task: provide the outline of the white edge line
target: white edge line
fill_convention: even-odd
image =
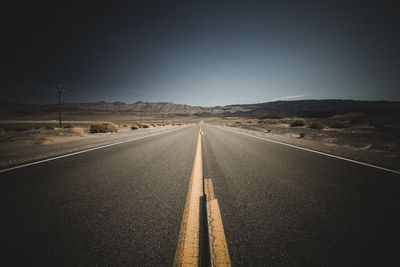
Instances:
[[[390,172],[398,174],[400,174],[400,171],[390,169],[374,165],[343,157],[338,156],[323,152],[310,149],[290,144],[278,141],[273,140],[266,138],[253,135],[246,133],[241,132],[237,130],[229,129],[217,125],[213,125],[224,130],[243,135],[247,136],[252,137],[270,142],[279,144],[299,149],[319,154],[339,159],[351,162],[370,167]]]
[[[1,170],[0,169],[0,173],[22,168],[42,163],[59,159],[79,154],[108,147],[124,143],[130,142],[147,138],[167,133],[176,131],[187,127],[189,126],[184,126],[183,128],[173,129],[168,130],[161,132],[153,134],[135,138],[127,140],[117,142],[100,146],[83,150],[66,154],[46,159],[33,162],[16,166],[9,168]]]

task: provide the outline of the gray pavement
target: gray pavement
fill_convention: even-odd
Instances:
[[[1,266],[172,266],[194,157],[198,131],[197,126],[183,128],[173,132],[97,150],[0,174],[0,207],[2,214],[0,222]]]
[[[203,145],[204,175],[213,179],[215,194],[219,201],[226,237],[233,266],[399,266],[400,216],[398,216],[400,209],[400,175],[387,172],[356,164],[230,132],[214,126],[204,126]]]
[[[6,172],[0,174],[0,208],[2,212],[0,224],[1,266],[172,266],[195,152],[198,126],[189,126],[176,131]],[[400,175],[242,135],[209,125],[204,125],[203,146],[203,170],[205,176],[213,179],[215,195],[219,202],[230,255],[233,266],[399,266],[400,220],[397,215],[400,209]]]

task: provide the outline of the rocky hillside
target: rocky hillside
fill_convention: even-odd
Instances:
[[[400,116],[400,102],[378,101],[331,100],[301,100],[297,101],[280,101],[255,104],[237,105],[233,105],[210,107],[205,107],[176,104],[165,102],[151,103],[138,101],[140,102],[128,104],[121,102],[69,103],[62,103],[62,111],[67,114],[88,115],[94,114],[133,115],[142,112],[149,114],[164,114],[172,116],[221,117],[245,117],[249,118],[298,117],[328,117],[353,112],[359,112],[371,116],[376,116],[396,119],[398,120]],[[57,112],[59,106],[54,104],[44,105],[19,104],[11,103],[0,103],[0,119],[5,120],[36,116]]]

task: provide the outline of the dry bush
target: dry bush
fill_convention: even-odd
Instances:
[[[26,126],[18,126],[13,130],[16,132],[24,132],[32,130],[30,127]]]
[[[302,119],[298,119],[294,121],[290,124],[290,127],[295,127],[304,126],[306,125],[306,121]]]
[[[157,124],[155,123],[150,124],[154,127],[157,127]]]
[[[34,143],[37,144],[43,144],[49,141],[53,141],[52,140],[49,136],[42,134],[38,134],[34,136],[35,138]]]
[[[131,130],[136,130],[140,129],[140,126],[136,124],[132,124],[134,125],[131,125],[130,129],[131,127]]]
[[[321,130],[325,128],[325,127],[322,123],[318,122],[312,122],[309,127],[309,128]]]
[[[80,136],[85,136],[85,132],[83,128],[81,127],[74,127],[71,129],[72,133],[73,133]]]
[[[274,119],[270,118],[269,119],[265,119],[261,120],[262,121],[258,123],[264,123],[264,124],[266,123],[271,124],[275,124],[282,123],[282,120],[278,119]]]
[[[305,137],[305,133],[300,133],[298,138],[304,138]]]
[[[70,124],[67,124],[62,127],[64,128],[72,128],[74,127]]]
[[[142,124],[142,128],[149,128],[152,127],[148,124],[144,124],[146,123]]]
[[[333,128],[339,129],[346,128],[348,127],[348,125],[341,121],[338,121],[334,122],[328,127]]]
[[[118,126],[115,124],[108,122],[104,123],[95,123],[90,125],[90,133],[106,133],[111,132],[111,133],[119,131],[118,130]]]

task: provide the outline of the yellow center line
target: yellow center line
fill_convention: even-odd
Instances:
[[[222,219],[218,202],[215,198],[213,186],[211,179],[205,179],[205,188],[207,203],[207,211],[208,233],[211,266],[214,267],[231,266],[231,263],[229,254],[225,235],[223,227]]]
[[[201,142],[201,131],[200,129],[198,136],[197,148],[194,161],[190,183],[181,226],[176,253],[175,255],[174,266],[198,266],[199,256],[199,240],[200,218],[200,197],[203,196],[202,179],[202,165]]]
[[[202,163],[201,142],[202,130],[200,129],[198,137],[197,147],[185,206],[178,241],[174,262],[174,266],[198,266],[199,262],[200,218],[200,200],[203,195],[203,180]],[[206,196],[206,208],[208,239],[209,243],[210,263],[212,267],[221,266],[231,266],[231,263],[225,236],[218,202],[215,196],[212,181],[211,179],[204,179],[204,193]]]

